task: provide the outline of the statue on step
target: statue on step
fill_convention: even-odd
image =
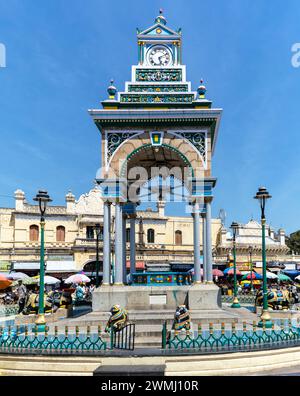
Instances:
[[[176,308],[172,329],[173,330],[175,330],[175,334],[180,331],[183,330],[189,330],[191,329],[190,316],[189,311],[185,305],[181,305]]]
[[[127,325],[128,321],[128,314],[127,310],[120,307],[120,305],[115,305],[111,308],[110,313],[111,315],[107,323],[105,330],[105,332],[110,332],[112,329],[115,333],[121,330]]]

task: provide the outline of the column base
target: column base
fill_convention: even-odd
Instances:
[[[46,323],[44,314],[38,314],[38,317],[36,321],[35,322],[35,327],[33,329],[34,332],[45,332],[46,328]]]
[[[231,308],[241,308],[241,306],[237,297],[235,297],[231,306]]]
[[[261,314],[260,320],[258,324],[258,327],[272,328],[273,324],[271,317],[268,311],[269,310],[263,310],[262,315]]]
[[[271,320],[267,320],[267,321],[262,320],[258,322],[257,326],[261,328],[272,328],[273,326],[273,322]]]

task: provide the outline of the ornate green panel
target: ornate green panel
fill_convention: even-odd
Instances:
[[[192,102],[194,98],[194,94],[183,94],[179,95],[173,94],[121,94],[120,97],[120,102],[123,103],[192,103]]]
[[[205,133],[203,132],[176,132],[176,134],[188,140],[198,151],[202,157],[205,162],[206,159],[206,152],[205,137]]]
[[[173,69],[169,68],[171,69],[156,70],[158,69],[140,69],[136,70],[136,81],[182,81],[182,70],[180,69]]]
[[[188,92],[188,84],[172,85],[164,85],[160,84],[162,85],[129,85],[128,88],[128,92]]]
[[[106,157],[107,163],[111,157],[116,150],[121,144],[132,136],[137,134],[137,132],[108,132],[106,138]]]

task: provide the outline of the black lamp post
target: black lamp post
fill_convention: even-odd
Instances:
[[[271,317],[268,311],[267,290],[266,262],[266,258],[265,235],[265,225],[266,221],[265,216],[265,208],[266,200],[272,198],[265,187],[260,187],[257,192],[254,198],[259,200],[261,211],[261,215],[262,237],[262,252],[263,274],[263,309],[261,317],[261,320],[258,324],[258,326],[268,328],[272,327]]]
[[[96,234],[96,287],[99,287],[100,283],[99,274],[99,269],[100,265],[99,260],[99,240],[101,235],[101,231],[100,224],[96,224],[95,226]]]
[[[39,298],[39,302],[38,317],[36,321],[35,320],[36,327],[38,331],[44,331],[46,322],[45,323],[44,308],[44,274],[45,270],[44,257],[45,254],[44,249],[44,242],[45,214],[48,202],[52,202],[46,190],[39,190],[36,196],[32,199],[39,203],[39,207],[41,215],[40,221],[41,233],[40,257],[40,275]]]
[[[253,247],[251,246],[248,247],[249,256],[250,272],[251,287],[250,291],[251,289],[251,295],[253,292],[253,281],[252,277],[253,271],[253,266],[252,259]]]
[[[234,298],[233,302],[231,306],[233,308],[239,308],[241,307],[237,296],[237,285],[236,266],[236,236],[237,230],[239,226],[238,223],[234,222],[233,222],[230,227],[232,229],[233,237],[233,249],[234,269]]]

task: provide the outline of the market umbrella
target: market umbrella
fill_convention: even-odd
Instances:
[[[86,275],[82,274],[79,273],[79,274],[72,275],[65,280],[64,283],[69,284],[76,283],[74,284],[82,283],[86,283],[90,282],[90,277],[89,279]]]
[[[20,272],[11,272],[7,274],[7,277],[8,279],[17,280],[21,279],[22,281],[27,280],[31,279],[30,278],[29,276],[24,273]]]
[[[234,269],[233,267],[229,267],[227,268],[223,271],[224,275],[234,275]],[[241,275],[241,272],[237,269],[236,268],[236,273],[237,275]]]
[[[212,276],[223,277],[224,275],[224,274],[221,270],[217,269],[213,269],[212,274],[214,275]]]
[[[51,285],[53,285],[61,282],[60,280],[54,277],[47,275],[45,275],[44,278],[44,284]],[[38,283],[40,283],[40,278],[39,276],[36,276],[32,278],[36,280],[37,280]]]
[[[270,279],[278,279],[278,276],[276,274],[269,271],[267,271],[266,274],[267,278]]]
[[[240,285],[244,285],[248,284],[246,285],[251,285],[251,281],[249,280],[244,280],[240,282],[242,284]],[[260,280],[253,280],[252,284],[254,285],[258,285],[262,283],[261,282]]]
[[[280,281],[291,282],[292,282],[292,279],[288,276],[282,273],[280,273],[278,274],[278,278]]]
[[[251,280],[252,277],[252,280],[257,279],[257,280],[261,280],[264,278],[261,275],[253,271],[252,273],[250,272],[243,276],[242,279],[243,280]]]
[[[293,279],[295,279],[295,277],[300,275],[300,271],[296,270],[284,270],[281,272]]]
[[[9,287],[10,285],[11,287],[12,281],[7,278],[6,276],[0,275],[0,290],[3,290]]]

